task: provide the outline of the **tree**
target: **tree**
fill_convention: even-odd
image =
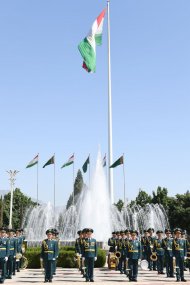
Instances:
[[[120,198],[116,204],[114,204],[121,213],[121,211],[124,205],[124,203]]]
[[[149,195],[144,191],[140,189],[140,190],[137,197],[136,198],[135,203],[136,201],[136,204],[141,206],[142,207],[143,207],[147,204],[151,203],[152,199],[150,195]]]
[[[188,191],[184,194],[178,194],[174,197],[170,197],[168,200],[168,216],[170,225],[173,230],[175,227],[179,227],[185,230],[187,230],[188,233],[190,233],[190,192]]]
[[[159,186],[158,185],[156,193],[155,191],[153,191],[153,195],[152,202],[154,204],[162,204],[167,211],[168,201],[168,192],[167,188],[162,188]]]
[[[74,204],[76,204],[81,193],[83,188],[84,184],[82,173],[80,169],[79,169],[77,173],[77,174],[74,184]],[[72,193],[69,198],[67,202],[66,210],[67,209],[73,204],[73,190]]]
[[[13,193],[13,209],[12,224],[13,228],[21,228],[24,216],[24,215],[27,209],[32,206],[33,207],[37,205],[37,203],[33,202],[32,199],[26,196],[22,193],[20,189],[16,188]],[[9,225],[10,205],[11,193],[9,192],[8,194],[4,196],[4,201],[3,206],[4,204],[3,215],[3,224],[4,226],[8,226]]]

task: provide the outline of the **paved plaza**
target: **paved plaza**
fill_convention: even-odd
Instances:
[[[156,285],[165,284],[170,285],[176,284],[190,284],[190,275],[189,271],[185,271],[185,277],[187,281],[186,283],[183,282],[177,283],[175,278],[168,278],[164,275],[159,275],[154,271],[143,271],[139,270],[138,284],[144,284],[142,285],[151,284],[158,284]],[[8,284],[30,284],[28,283],[44,284],[44,276],[42,270],[38,269],[27,269],[23,270],[15,276],[14,276],[12,280],[6,280],[5,283]],[[53,284],[63,284],[74,285],[86,283],[84,278],[82,278],[80,272],[76,269],[72,269],[58,268],[57,273],[53,280]],[[106,268],[102,268],[98,269],[95,269],[95,279],[94,277],[96,283],[100,283],[111,285],[115,285],[126,282],[129,283],[128,278],[124,275],[122,275],[118,272],[109,270]],[[130,284],[136,284],[136,282],[130,282]]]

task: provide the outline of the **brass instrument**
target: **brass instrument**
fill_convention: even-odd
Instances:
[[[20,261],[22,257],[22,254],[21,253],[17,253],[15,257],[16,257],[16,261]]]
[[[116,250],[115,255],[118,259],[121,257],[121,253],[118,251],[117,252]]]
[[[76,253],[74,257],[74,261],[77,263],[77,267],[80,268],[81,262],[81,258],[79,253]]]
[[[21,248],[22,249],[22,253],[25,253],[27,248],[27,241],[23,241]]]
[[[22,256],[21,261],[21,267],[22,269],[26,269],[28,265],[28,259],[24,256]]]
[[[118,263],[118,259],[115,253],[114,252],[110,252],[112,253],[109,253],[108,258],[108,268],[111,269],[115,269]]]
[[[157,253],[156,252],[152,252],[151,256],[150,257],[151,260],[153,261],[157,261]]]

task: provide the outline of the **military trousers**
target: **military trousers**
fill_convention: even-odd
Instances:
[[[164,267],[164,255],[157,255],[157,269],[158,273],[163,273]]]
[[[167,277],[173,277],[174,275],[173,260],[173,256],[170,256],[169,253],[166,253],[165,257],[166,267],[166,271]]]
[[[86,280],[93,280],[94,276],[94,257],[85,257],[86,273]]]
[[[0,260],[0,266],[1,272],[0,281],[3,282],[4,282],[4,281],[6,277],[6,272],[7,262],[5,261],[5,257],[1,257]]]
[[[11,277],[13,273],[14,263],[15,260],[13,255],[11,255],[8,257],[7,266],[7,275]]]
[[[123,273],[126,269],[126,256],[125,255],[121,255],[121,257],[119,259],[118,270]]]
[[[45,280],[52,280],[53,278],[53,260],[49,260],[45,259],[42,261],[44,262],[45,276]]]
[[[129,274],[129,280],[137,280],[138,272],[138,259],[133,259],[129,258],[128,262]]]
[[[176,274],[177,280],[184,279],[184,257],[176,257]]]

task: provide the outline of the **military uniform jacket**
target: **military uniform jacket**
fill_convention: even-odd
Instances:
[[[9,256],[9,242],[8,238],[0,238],[0,258],[4,258]]]
[[[18,236],[17,238],[16,236],[17,242],[17,251],[18,253],[22,253],[22,246],[24,239],[24,237],[22,236]]]
[[[156,237],[154,236],[149,236],[148,239],[149,244],[148,247],[148,252],[151,254],[153,250],[154,244],[155,239],[156,241]]]
[[[116,240],[116,239],[112,237],[108,239],[108,246],[110,246],[109,251],[110,252],[115,252]]]
[[[162,239],[156,239],[154,242],[154,244],[153,251],[156,252],[157,256],[164,256],[165,252],[164,248],[162,247],[164,246],[163,241]]]
[[[50,240],[46,239],[42,241],[41,252],[41,257],[45,260],[52,260],[56,258],[57,256],[56,257],[57,251],[56,244],[55,240]]]
[[[97,255],[97,248],[96,239],[92,238],[88,239],[90,238],[86,238],[84,241],[83,252],[83,257],[87,258],[90,257],[96,257]]]
[[[83,254],[82,253],[82,247],[83,239],[81,239],[80,237],[76,239],[75,244],[75,253]]]
[[[15,237],[11,237],[10,239],[9,237],[9,256],[16,256],[17,250],[17,239]]]
[[[137,240],[130,240],[127,242],[126,251],[127,258],[132,259],[141,259],[142,254],[142,250],[141,243],[140,241],[136,239]]]
[[[165,255],[168,256],[172,257],[173,255],[172,247],[173,241],[173,239],[171,238],[167,238],[167,237],[163,239],[163,247],[165,250]]]
[[[119,251],[123,257],[123,255],[126,255],[126,248],[127,240],[123,238],[117,240],[117,245],[116,243],[117,247],[117,251]]]
[[[187,250],[186,245],[186,241],[183,239],[178,239],[176,237],[173,241],[172,245],[173,255],[177,258],[181,258],[179,257],[184,258],[182,257],[186,256]]]
[[[145,252],[147,252],[149,249],[149,242],[148,237],[142,237],[141,240],[142,251]]]

